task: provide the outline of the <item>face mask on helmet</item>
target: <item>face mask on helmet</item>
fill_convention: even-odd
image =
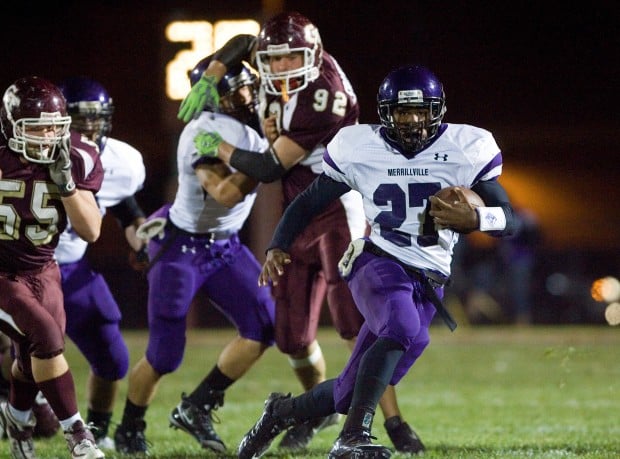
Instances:
[[[267,21],[258,36],[256,60],[259,73],[266,92],[273,95],[281,95],[286,102],[289,96],[305,89],[309,83],[315,80],[319,77],[322,60],[322,43],[318,29],[304,16],[295,12],[279,14]]]
[[[257,77],[245,64],[241,63],[231,67],[219,82],[217,88],[220,99],[219,111],[227,114],[246,124],[252,124],[256,122],[258,101],[257,90]],[[209,65],[214,56],[210,55],[199,62],[188,74],[192,87],[196,84]],[[212,111],[214,107],[206,107],[205,110]]]
[[[257,78],[249,69],[242,64],[240,64],[230,69],[218,84],[218,91],[220,95],[220,110],[244,123],[250,123],[257,114],[258,97],[257,94]]]
[[[114,112],[113,101],[104,87],[98,82],[90,78],[81,76],[65,79],[59,85],[67,101],[68,112],[72,117],[72,128],[97,144],[101,152],[105,146],[106,140],[112,129],[112,116]]]
[[[0,122],[3,133],[11,150],[22,155],[27,161],[43,164],[50,164],[56,161],[60,150],[60,143],[69,136],[69,129],[71,122],[71,117],[67,116],[65,99],[59,89],[49,81],[39,77],[26,77],[18,80],[5,90],[0,111]]]
[[[383,127],[382,134],[387,141],[408,153],[417,153],[431,143],[438,134],[443,117],[446,111],[445,96],[442,85],[436,77],[426,68],[419,66],[403,67],[392,72],[383,80],[377,96],[379,117]]]

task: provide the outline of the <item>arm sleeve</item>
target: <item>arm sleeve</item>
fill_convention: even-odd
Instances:
[[[475,184],[472,188],[482,199],[487,207],[499,207],[503,210],[506,220],[506,224],[503,230],[499,231],[490,231],[486,233],[492,236],[499,237],[510,236],[516,233],[518,227],[518,223],[515,217],[513,209],[506,191],[500,183],[496,180],[485,180]]]
[[[241,172],[261,182],[270,183],[282,177],[286,173],[286,169],[282,166],[274,150],[271,147],[262,154],[255,152],[236,148],[231,155],[230,160],[230,165]]]
[[[277,248],[287,251],[295,239],[305,228],[314,217],[319,214],[332,202],[351,189],[347,184],[333,180],[324,174],[320,174],[304,191],[300,193],[286,209],[275,230],[274,235],[269,245],[267,250]]]
[[[231,38],[224,46],[214,53],[213,58],[225,65],[227,69],[228,69],[244,60],[250,62],[252,50],[256,41],[256,36],[244,34],[240,34]]]
[[[116,205],[109,208],[110,212],[114,215],[122,228],[126,228],[133,224],[134,220],[146,216],[138,204],[134,196],[131,196],[124,199]]]

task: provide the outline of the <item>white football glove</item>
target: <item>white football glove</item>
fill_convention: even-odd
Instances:
[[[61,196],[65,197],[70,196],[76,192],[76,186],[72,176],[71,168],[72,164],[70,158],[71,143],[68,135],[61,142],[58,147],[60,152],[56,161],[49,166],[49,170],[51,179],[59,188]]]

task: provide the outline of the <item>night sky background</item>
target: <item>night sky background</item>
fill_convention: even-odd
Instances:
[[[172,20],[210,20],[253,18],[259,22],[280,10],[297,10],[309,17],[319,29],[326,49],[335,56],[351,80],[361,104],[361,123],[376,123],[376,91],[383,77],[394,67],[416,62],[430,67],[443,82],[447,96],[446,122],[473,124],[492,131],[504,153],[503,183],[516,206],[529,208],[539,219],[549,257],[561,265],[569,258],[578,274],[586,279],[609,274],[620,275],[620,205],[618,155],[620,67],[620,8],[618,1],[570,2],[398,1],[200,1],[155,1],[144,2],[128,1],[67,1],[35,7],[25,2],[2,2],[0,39],[4,46],[0,75],[0,92],[20,76],[39,75],[54,81],[76,74],[91,75],[105,85],[117,105],[112,135],[137,147],[143,154],[148,172],[144,190],[137,196],[147,212],[155,211],[166,199],[170,178],[174,178],[176,141],[184,124],[175,118],[179,102],[167,100],[164,93],[164,66],[185,44],[167,44],[163,29]],[[122,234],[108,221],[108,230],[91,253],[101,269],[117,272],[126,259],[126,250],[107,250],[122,242]]]

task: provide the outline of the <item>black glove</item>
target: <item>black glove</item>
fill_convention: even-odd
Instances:
[[[141,249],[137,251],[131,250],[129,254],[129,263],[132,268],[136,271],[140,272],[144,272],[148,268],[149,264],[149,258],[148,254],[147,245],[144,245]]]
[[[58,186],[61,196],[65,197],[73,195],[77,191],[75,183],[72,177],[71,169],[72,165],[70,158],[71,143],[68,135],[61,142],[58,146],[60,152],[56,161],[49,166],[50,177],[54,183]]]

